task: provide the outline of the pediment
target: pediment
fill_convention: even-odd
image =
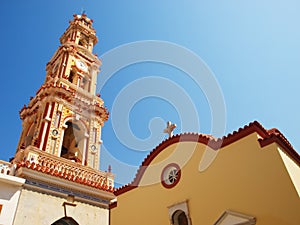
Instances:
[[[221,216],[214,224],[215,225],[251,225],[256,224],[256,220],[255,217],[251,216],[250,216],[236,212],[231,211],[227,210]]]

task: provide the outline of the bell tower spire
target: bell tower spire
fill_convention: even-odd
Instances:
[[[20,112],[20,116],[22,120],[22,131],[17,150],[17,155],[26,148],[33,148],[61,158],[67,159],[82,165],[97,169],[99,168],[99,163],[101,140],[101,129],[108,117],[108,113],[100,96],[100,94],[96,94],[97,75],[100,71],[101,62],[96,55],[93,54],[93,47],[98,41],[95,30],[93,27],[93,21],[84,14],[80,15],[74,15],[72,21],[70,21],[69,26],[60,38],[60,45],[46,66],[46,78],[44,83],[36,93],[36,97],[31,97],[29,104],[24,106]]]
[[[74,19],[73,21],[70,21],[70,25],[63,35],[61,36],[60,40],[61,44],[64,44],[69,41],[73,42],[78,45],[83,47],[91,52],[92,52],[93,48],[94,45],[98,42],[98,38],[97,38],[95,29],[92,26],[93,20],[89,19],[84,13],[81,15],[73,15]]]

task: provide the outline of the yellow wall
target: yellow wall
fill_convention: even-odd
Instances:
[[[257,135],[254,133],[221,149],[210,167],[203,172],[199,172],[199,163],[205,150],[206,145],[200,143],[186,142],[177,143],[167,147],[154,159],[144,174],[141,182],[142,186],[122,194],[118,196],[118,204],[116,208],[111,209],[111,225],[129,224],[134,225],[170,224],[167,206],[187,200],[192,224],[213,224],[225,210],[231,210],[256,217],[257,225],[293,225],[300,225],[300,202],[296,191],[291,181],[275,144],[261,148],[257,140]],[[158,180],[164,167],[171,162],[183,161],[184,155],[191,155],[182,169],[181,179],[177,185],[170,189],[164,188]],[[176,152],[181,154],[171,154]]]

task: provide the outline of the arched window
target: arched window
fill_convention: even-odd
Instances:
[[[62,218],[51,224],[52,225],[79,225],[72,217],[68,217],[66,216]]]
[[[75,75],[74,71],[72,70],[71,69],[70,74],[68,80],[69,82],[73,83]]]
[[[67,159],[73,160],[76,162],[82,162],[83,158],[84,151],[85,145],[85,141],[84,130],[80,126],[78,123],[73,123],[72,121],[68,121],[66,124],[67,126],[66,130],[64,132],[64,136],[62,145],[61,154],[60,156]]]
[[[34,135],[36,124],[33,122],[30,126],[25,137],[24,143],[25,147],[25,148],[30,145],[33,143],[31,143]]]
[[[172,216],[172,224],[175,225],[188,225],[188,219],[184,211],[180,210],[178,210],[174,212]]]
[[[191,220],[188,207],[188,202],[187,200],[179,203],[173,204],[172,205],[168,207],[170,223],[173,225],[191,225]]]
[[[87,40],[82,38],[82,39],[79,40],[78,45],[85,47],[87,47]]]

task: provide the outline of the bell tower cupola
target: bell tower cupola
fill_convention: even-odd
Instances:
[[[70,25],[63,35],[61,36],[60,40],[61,44],[64,44],[69,41],[73,42],[78,45],[84,47],[82,48],[88,49],[91,53],[93,49],[93,46],[97,43],[98,39],[96,35],[96,31],[95,30],[92,26],[93,20],[90,19],[84,14],[81,15],[74,15],[74,20],[70,21]]]
[[[60,45],[46,66],[46,75],[45,82],[36,93],[36,96],[30,98],[29,104],[24,106],[20,112],[20,116],[22,120],[22,131],[17,150],[16,156],[20,154],[29,148],[38,155],[38,150],[60,158],[64,160],[69,160],[82,165],[97,169],[99,168],[99,163],[101,140],[101,129],[108,117],[108,112],[104,106],[104,102],[96,92],[97,75],[100,71],[101,62],[93,52],[93,48],[98,41],[95,30],[93,27],[93,21],[84,14],[80,15],[75,15],[69,26],[60,38]]]
[[[94,45],[98,42],[95,30],[92,25],[93,21],[84,14],[80,15],[74,15],[73,21],[70,21],[70,24],[60,39],[61,46],[54,55],[47,65],[46,69],[47,71],[46,82],[58,83],[57,82],[72,88],[80,88],[77,90],[87,92],[94,95],[96,90],[96,77],[99,71],[99,67],[101,66],[101,61],[92,53]]]

